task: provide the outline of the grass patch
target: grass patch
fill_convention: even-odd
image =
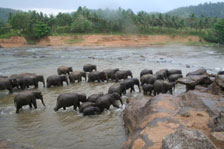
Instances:
[[[73,44],[82,42],[84,39],[80,38],[76,38],[76,39],[69,40],[65,40],[66,43],[69,44]]]
[[[8,32],[10,33],[0,34],[0,39],[7,39],[14,36],[17,36],[18,34],[14,32]]]

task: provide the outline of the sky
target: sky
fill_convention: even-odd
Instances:
[[[85,6],[90,9],[106,8],[115,9],[119,8],[120,7],[124,9],[131,9],[135,12],[142,11],[142,10],[148,12],[160,12],[162,13],[179,7],[183,7],[193,5],[197,5],[201,3],[210,2],[224,2],[224,0],[0,0],[0,7],[6,8],[10,8],[27,11],[32,10],[41,11],[48,14],[56,14],[59,12],[71,12],[76,10],[80,6]]]

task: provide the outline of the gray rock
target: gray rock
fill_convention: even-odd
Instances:
[[[162,142],[162,149],[216,149],[216,147],[211,141],[208,137],[199,131],[195,130],[184,129],[180,129],[164,138]]]

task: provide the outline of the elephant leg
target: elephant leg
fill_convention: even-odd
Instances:
[[[66,107],[63,107],[64,110],[66,110]]]
[[[171,95],[173,94],[172,91],[172,89],[169,90],[169,91]]]
[[[154,89],[154,95],[155,97],[157,93]]]
[[[35,110],[37,107],[36,99],[33,103]]]
[[[23,107],[17,104],[16,107],[16,113],[19,113],[19,110]]]
[[[76,110],[77,108],[77,106],[75,105],[73,105],[73,109]]]
[[[32,103],[29,103],[29,106],[31,110],[32,108]]]

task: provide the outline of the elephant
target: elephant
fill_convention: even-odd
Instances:
[[[111,94],[106,94],[98,98],[97,102],[96,103],[97,107],[99,108],[101,112],[105,109],[109,110],[110,106],[112,105],[117,108],[119,108],[119,105],[117,105],[116,100],[120,100],[121,104],[123,105],[122,99],[120,98],[119,94],[115,93]]]
[[[147,95],[148,91],[150,96],[151,96],[152,92],[154,89],[153,85],[151,84],[144,84],[142,87],[143,90],[143,94],[146,95]]]
[[[75,72],[77,71],[73,72],[70,74],[69,75],[69,79],[70,83],[75,83],[76,79],[79,83],[81,80],[81,73],[79,72]]]
[[[168,76],[175,74],[182,74],[182,71],[178,69],[170,69],[172,70],[168,70]]]
[[[61,66],[57,69],[58,75],[63,75],[61,74],[67,75],[65,74],[70,74],[70,72],[74,72],[73,71],[72,67],[62,66]]]
[[[105,72],[93,71],[95,72],[90,72],[88,76],[88,82],[93,82],[97,81],[100,82],[100,81],[104,82],[106,80],[108,83],[108,79],[107,76]]]
[[[37,106],[36,99],[40,99],[44,107],[45,105],[45,104],[43,100],[43,97],[41,93],[42,92],[36,91],[32,92],[24,92],[16,95],[14,99],[14,103],[16,108],[16,113],[19,113],[19,110],[23,107],[21,106],[28,105],[29,105],[31,110],[32,106],[33,105],[36,110]]]
[[[48,88],[52,86],[63,86],[63,82],[66,82],[68,86],[68,80],[66,76],[62,75],[52,75],[48,77],[47,80],[47,86]]]
[[[175,89],[175,82],[172,82],[164,81],[166,88],[166,92],[169,92],[172,96],[173,92],[173,89]]]
[[[140,76],[141,77],[144,75],[149,74],[153,74],[153,71],[148,69],[145,69],[141,71]]]
[[[65,94],[61,94],[58,96],[56,105],[54,109],[54,111],[58,111],[60,108],[64,108],[62,109],[66,110],[66,106],[67,107],[73,106],[73,109],[76,110],[78,106],[79,108],[80,106],[80,102],[86,102],[86,96],[85,94],[71,93],[63,93]]]
[[[115,69],[109,69],[102,71],[105,72],[108,78],[108,79],[113,80],[115,80],[115,73],[120,70],[117,68]]]
[[[124,83],[125,85],[126,90],[131,89],[130,92],[133,93],[131,92],[136,90],[134,88],[134,84],[133,80],[129,79],[126,79],[122,81],[123,85]]]
[[[168,75],[168,69],[162,69],[158,71],[155,73],[155,74],[158,80],[159,79],[163,80],[167,79]]]
[[[8,78],[8,76],[6,76],[0,75],[0,78]]]
[[[82,113],[85,108],[89,106],[96,106],[96,103],[90,102],[87,101],[87,102],[82,103],[79,108],[79,112]]]
[[[86,82],[87,79],[86,74],[86,72],[84,72],[80,71],[81,77],[82,80],[82,76],[84,78]]]
[[[142,87],[144,84],[153,84],[157,79],[158,78],[154,75],[148,74],[147,75],[143,75],[140,79]]]
[[[116,83],[111,86],[110,87],[108,91],[108,94],[118,93],[121,97],[123,92],[123,94],[126,94],[126,87],[125,83],[121,82],[120,83]]]
[[[87,102],[91,102],[95,103],[98,98],[104,95],[104,93],[102,92],[99,93],[90,95],[89,97],[88,95]]]
[[[37,75],[33,73],[21,73],[19,74],[15,74],[10,76],[9,78],[12,84],[13,88],[15,87],[19,88],[20,85],[20,88],[25,89],[25,87],[29,88],[30,85],[34,85],[36,89],[38,86],[38,82],[42,82],[44,87],[45,87],[45,85],[44,76],[42,75]]]
[[[83,71],[86,72],[92,72],[93,70],[97,71],[97,66],[95,65],[89,64],[87,64],[83,66]]]
[[[91,115],[93,115],[101,113],[101,110],[97,107],[93,106],[89,106],[85,108],[84,107],[83,114],[84,116]]]
[[[127,79],[129,75],[132,79],[133,78],[132,73],[130,70],[120,70],[116,72],[115,75],[116,82],[118,82],[118,80],[125,79]]]
[[[9,90],[10,93],[14,92],[13,91],[13,87],[11,81],[7,78],[0,78],[0,90],[5,90],[5,89]]]
[[[128,78],[133,81],[134,85],[137,85],[139,89],[139,92],[141,92],[140,83],[139,79],[135,78]]]
[[[154,89],[154,96],[161,93],[165,94],[165,92],[166,94],[169,90],[170,94],[172,94],[172,90],[175,86],[175,83],[173,83],[161,80],[156,80],[153,85]]]
[[[220,71],[219,70],[218,75],[224,75],[224,71]]]
[[[205,69],[199,69],[197,70],[196,70],[192,72],[187,73],[186,77],[187,76],[196,75],[202,75],[207,73],[207,70]]]
[[[169,82],[174,82],[180,78],[184,77],[183,76],[182,74],[172,74],[174,75],[170,75],[168,78]]]

